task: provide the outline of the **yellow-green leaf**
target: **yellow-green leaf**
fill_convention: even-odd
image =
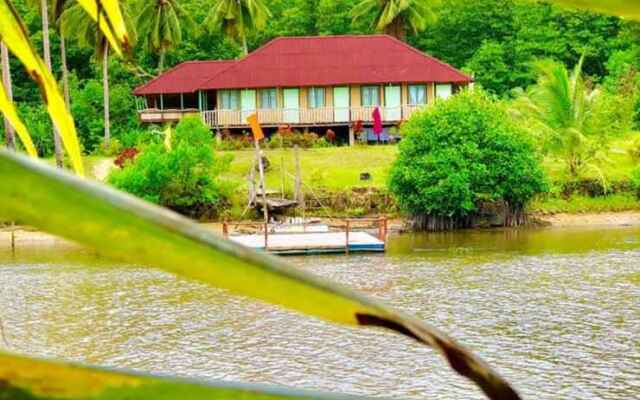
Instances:
[[[472,380],[492,399],[519,399],[518,395],[503,378],[477,357],[440,331],[414,318],[406,316],[365,297],[291,267],[280,258],[253,251],[225,240],[202,227],[172,212],[95,182],[87,181],[14,153],[0,150],[0,175],[4,181],[0,188],[0,218],[21,220],[25,223],[83,244],[107,256],[141,265],[153,266],[175,274],[296,310],[328,321],[356,326],[376,326],[390,329],[434,348],[444,356],[454,370]]]
[[[122,56],[123,50],[127,51],[130,45],[130,40],[119,4],[117,0],[76,0],[94,21],[99,21],[99,26],[107,39],[110,45],[119,56]]]
[[[323,394],[265,387],[265,386],[191,381],[183,379],[144,375],[123,371],[99,369],[85,366],[40,360],[0,353],[0,399],[63,400],[210,400],[239,400],[314,399],[331,399],[336,400],[335,396],[330,396]]]
[[[640,0],[571,0],[551,0],[556,3],[556,4],[595,11],[637,20],[640,19]]]
[[[14,128],[29,155],[33,157],[37,157],[37,152],[29,134],[25,126],[18,115],[16,109],[6,93],[4,86],[0,82],[0,111]]]
[[[42,60],[37,54],[31,44],[27,31],[12,4],[7,0],[0,0],[0,40],[4,41],[10,51],[22,62],[30,76],[34,79],[39,86],[49,114],[53,123],[60,133],[64,145],[70,158],[74,170],[80,175],[84,174],[80,148],[73,119],[67,109],[63,98],[57,86],[55,79]]]

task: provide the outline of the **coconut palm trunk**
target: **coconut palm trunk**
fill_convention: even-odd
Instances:
[[[244,56],[248,55],[248,46],[247,42],[245,25],[244,20],[243,12],[241,2],[241,0],[237,0],[238,10],[238,16],[239,20],[238,29],[242,41],[243,51]]]
[[[8,50],[4,42],[0,42],[0,52],[2,72],[2,83],[9,98],[9,100],[12,100],[12,87],[10,71]],[[5,138],[6,144],[9,149],[15,150],[15,134],[13,126],[9,123],[8,119],[4,118],[4,122]]]
[[[52,72],[52,68],[50,46],[49,29],[48,6],[48,0],[41,0],[40,3],[41,7],[43,42],[44,58],[45,63],[49,71]],[[54,138],[54,146],[56,166],[62,169],[63,165],[63,153],[60,135],[55,125],[53,130]]]
[[[400,15],[389,24],[385,27],[384,32],[386,34],[394,37],[402,41],[406,41],[406,27],[404,19]]]
[[[110,101],[109,88],[109,69],[108,65],[109,55],[109,46],[107,43],[104,50],[102,63],[103,71],[103,90],[104,112],[104,144],[105,150],[109,151],[110,145],[110,114],[109,105]]]
[[[68,68],[66,54],[66,42],[64,34],[60,31],[60,46],[61,64],[62,70],[63,88],[63,92],[66,105],[69,110],[71,106],[70,103],[70,98],[68,76]]]
[[[161,73],[164,71],[165,57],[166,52],[164,48],[161,48],[159,52],[159,71],[157,72]]]

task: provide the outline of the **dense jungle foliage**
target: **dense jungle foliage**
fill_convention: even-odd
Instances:
[[[530,65],[538,59],[551,58],[573,67],[584,53],[584,71],[590,85],[600,85],[610,93],[622,90],[635,92],[635,72],[640,60],[640,30],[637,23],[624,21],[619,18],[586,12],[566,10],[549,4],[507,0],[445,0],[435,7],[435,19],[427,24],[424,31],[416,33],[408,31],[407,41],[414,46],[474,75],[478,83],[490,92],[502,97],[510,97],[514,88],[525,88],[536,81],[536,72]],[[181,33],[179,39],[160,50],[146,40],[144,24],[131,24],[140,31],[131,64],[112,57],[109,66],[111,118],[114,138],[138,128],[132,89],[157,74],[161,56],[165,65],[169,67],[186,60],[236,58],[242,55],[242,45],[212,23],[207,0],[174,0],[184,12],[177,16]],[[267,3],[271,14],[263,28],[249,31],[247,37],[249,50],[253,50],[275,37],[285,35],[314,35],[371,33],[375,31],[373,12],[353,20],[352,11],[360,0],[274,0]],[[93,50],[78,38],[71,37],[66,40],[67,60],[71,74],[70,85],[72,109],[85,151],[92,152],[97,150],[101,141],[103,121],[102,111],[101,68]],[[50,131],[50,124],[38,101],[37,88],[16,61],[11,59],[14,97],[30,130],[34,133],[40,153],[46,156],[52,153],[52,141],[46,132]],[[37,47],[42,47],[41,20],[37,9],[24,0],[17,0],[16,5],[24,17]],[[54,74],[61,77],[60,38],[56,23],[52,21],[51,38]],[[139,0],[124,1],[132,22],[142,13],[146,2]],[[340,60],[326,60],[334,64]]]
[[[518,0],[444,0],[434,3],[421,19],[399,18],[385,32],[395,34],[417,48],[473,75],[479,87],[524,128],[550,177],[550,196],[566,197],[582,190],[582,181],[594,182],[598,193],[616,192],[616,188],[638,188],[640,142],[635,143],[632,132],[639,127],[640,83],[638,68],[640,61],[640,23],[606,15],[568,9],[542,2]],[[135,110],[134,88],[174,65],[189,60],[241,58],[246,48],[249,52],[278,36],[361,34],[376,32],[377,11],[363,0],[284,0],[262,1],[266,8],[260,10],[246,31],[246,40],[215,13],[212,0],[173,0],[161,2],[125,0],[123,4],[130,28],[137,38],[129,62],[110,56],[108,64],[110,135],[109,147],[105,143],[103,46],[87,23],[65,7],[52,14],[50,33],[54,75],[62,81],[61,32],[70,27],[65,41],[71,108],[85,154],[115,156],[124,148],[152,143],[154,134],[139,124]],[[14,99],[41,156],[50,157],[55,152],[51,124],[40,100],[37,87],[12,56],[10,60]],[[43,47],[42,22],[38,7],[26,0],[15,0],[15,4],[24,18],[37,50]],[[578,94],[579,104],[566,103],[567,110],[553,108],[554,85],[569,88]],[[301,147],[323,147],[333,145],[327,138],[302,134],[290,136],[309,144]],[[214,145],[220,150],[244,149],[249,141],[237,138]],[[166,30],[159,36],[151,23],[154,7],[164,7],[157,15],[162,16]],[[625,157],[625,173],[608,173],[612,155]],[[289,136],[276,134],[267,147],[282,147]],[[556,118],[571,109],[580,110],[581,117],[560,121]],[[580,69],[579,77],[574,76],[577,65]],[[0,140],[4,129],[0,123]],[[563,78],[552,82],[554,76]]]

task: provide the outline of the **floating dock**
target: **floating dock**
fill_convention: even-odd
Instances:
[[[338,253],[371,252],[385,252],[385,243],[367,232],[351,232],[347,240],[345,232],[322,232],[320,233],[277,233],[268,235],[268,246],[265,246],[265,235],[261,234],[230,236],[229,239],[244,246],[259,250],[265,250],[277,254],[315,254]]]
[[[246,223],[231,224],[226,222],[223,226],[224,236],[234,242],[253,249],[283,255],[301,255],[338,253],[347,254],[359,252],[385,252],[386,248],[387,222],[383,217],[379,219],[353,220],[347,220],[344,231],[330,231],[327,225],[299,225],[271,226],[267,224],[259,225],[261,232],[246,234],[229,234],[229,225],[250,225]],[[377,237],[365,231],[355,231],[351,228],[354,224],[371,221],[378,223],[378,233]]]

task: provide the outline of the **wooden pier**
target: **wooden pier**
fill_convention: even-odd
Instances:
[[[266,224],[236,223],[224,222],[223,227],[224,236],[241,245],[258,250],[267,251],[275,254],[292,255],[342,253],[347,254],[358,252],[384,252],[386,248],[387,224],[386,218],[377,218],[375,219],[352,219],[344,220],[344,230],[323,232],[312,228],[313,224],[309,226],[299,225],[299,232],[287,225],[286,232],[278,232],[278,226]],[[229,234],[229,226],[251,226],[259,226],[259,232],[248,234]],[[353,230],[359,224],[372,222],[377,224],[377,237],[369,232]]]

